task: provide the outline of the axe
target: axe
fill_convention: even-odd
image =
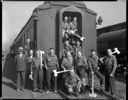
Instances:
[[[120,54],[120,50],[119,52],[118,48],[114,48],[114,52],[113,50],[112,54],[118,53],[116,54]],[[108,57],[106,56],[99,59],[102,61],[104,58]]]
[[[81,42],[82,41],[86,38],[84,37],[82,37],[74,33],[76,32],[72,30],[70,30],[70,33],[76,36],[76,37],[80,38]]]
[[[55,70],[53,70],[55,78],[56,77],[57,77],[59,73],[63,73],[65,72],[72,71],[70,70],[58,71],[58,72]]]
[[[42,69],[42,54],[45,54],[45,52],[40,50],[39,49],[40,53],[40,63]]]

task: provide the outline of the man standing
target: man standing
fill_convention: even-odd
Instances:
[[[55,49],[51,48],[49,49],[49,53],[46,57],[46,64],[45,62],[46,66],[46,71],[47,69],[46,74],[47,78],[48,90],[47,92],[48,94],[51,86],[51,78],[53,82],[54,81],[54,87],[55,86],[56,86],[55,82],[56,83],[54,80],[53,71],[54,70],[59,70],[59,65],[57,56],[54,54],[54,50]],[[55,87],[54,88],[54,92],[58,92],[55,90]]]
[[[23,47],[19,47],[18,52],[18,53],[15,57],[14,63],[15,63],[17,71],[17,91],[20,91],[20,88],[23,92],[24,91],[25,83],[25,78],[26,64],[26,57],[23,53]]]
[[[62,69],[65,70],[69,70],[74,69],[73,62],[73,58],[69,50],[68,52],[67,50],[66,54],[65,58],[64,56],[61,64]]]
[[[43,73],[43,68],[45,64],[45,61],[43,57],[42,60],[42,66],[41,64],[40,51],[37,50],[35,55],[36,56],[32,58],[32,61],[30,69],[31,73],[32,76],[33,74],[33,82],[34,90],[32,91],[36,91],[39,90],[41,93],[42,91],[43,77],[44,71]],[[39,78],[39,89],[38,90],[38,85],[37,82]]]
[[[115,80],[115,74],[114,76],[117,66],[117,61],[115,56],[111,54],[113,53],[112,52],[111,49],[108,49],[107,52],[108,56],[104,59],[105,69],[105,89],[107,93],[109,91],[109,87],[110,87],[111,93],[112,95],[116,95],[116,91]]]
[[[77,56],[75,63],[76,61],[76,72],[77,74],[80,78],[83,83],[83,86],[87,85],[86,84],[86,73],[88,68],[87,64],[87,60],[84,55],[83,57],[81,51],[79,51],[77,52],[78,58]]]
[[[74,46],[74,53],[73,54],[75,60],[77,57],[78,52],[81,51],[82,51],[82,49],[80,45],[80,41],[77,41],[76,44],[76,46]]]
[[[91,55],[88,60],[89,70],[90,70],[89,73],[89,83],[91,87],[91,73],[95,72],[93,73],[99,78],[101,87],[101,90],[103,90],[104,86],[104,78],[102,74],[100,73],[98,69],[99,69],[98,65],[100,60],[99,59],[99,58],[96,53],[95,50],[91,50]]]
[[[73,49],[71,45],[70,45],[68,40],[66,40],[64,45],[63,46],[63,57],[65,57],[67,51],[70,51],[71,55],[73,53]]]

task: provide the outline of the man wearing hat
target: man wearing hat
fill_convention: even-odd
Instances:
[[[18,53],[15,57],[14,64],[15,62],[17,73],[17,84],[16,82],[17,86],[17,91],[18,91],[22,90],[23,92],[25,85],[25,78],[26,64],[26,57],[23,53],[23,47],[19,47],[18,52]]]

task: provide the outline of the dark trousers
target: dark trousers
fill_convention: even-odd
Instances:
[[[39,89],[42,90],[43,82],[43,72],[44,74],[43,69],[39,69],[38,71],[39,81]]]
[[[99,78],[100,81],[100,85],[104,85],[104,76],[97,70],[93,70],[95,75]],[[91,83],[92,79],[91,70],[89,73],[89,78],[88,76],[89,80],[89,84],[91,87],[92,81]]]
[[[39,89],[42,89],[43,79],[43,69],[41,69],[33,68],[33,85],[34,89],[37,89],[38,87],[38,79],[39,81]]]
[[[24,89],[25,85],[25,71],[17,71],[17,89]]]
[[[48,90],[50,90],[51,84],[51,82],[55,84],[53,84],[52,83],[52,87],[54,85],[54,91],[55,89],[56,84],[54,74],[52,70],[47,70],[46,72],[47,80],[47,84]]]
[[[110,77],[110,74],[106,72],[105,77],[105,91],[108,92],[110,88],[111,92],[111,94],[115,94],[116,96],[116,92],[115,81],[115,76]]]

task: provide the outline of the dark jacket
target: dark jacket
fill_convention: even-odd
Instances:
[[[64,68],[67,70],[69,70],[73,68],[73,58],[71,56],[70,59],[65,57],[64,56],[62,62],[61,66],[64,70]]]
[[[99,57],[97,56],[94,57],[90,56],[88,60],[88,65],[90,70],[97,70],[98,69]]]
[[[23,54],[21,58],[20,59],[19,55],[16,55],[15,58],[14,62],[16,66],[17,71],[25,71],[26,69],[26,61],[27,63],[26,55]]]
[[[58,59],[56,55],[51,56],[49,53],[46,57],[45,61],[45,65],[46,65],[48,69],[58,69],[59,71],[59,66]]]
[[[104,60],[105,68],[108,72],[114,74],[116,70],[117,66],[117,61],[115,56],[107,56]]]
[[[88,69],[88,68],[87,64],[88,66],[87,61],[87,60],[85,56],[83,56],[79,57],[81,58],[77,57],[76,62],[76,67],[81,67],[81,69],[86,68],[84,69]]]

